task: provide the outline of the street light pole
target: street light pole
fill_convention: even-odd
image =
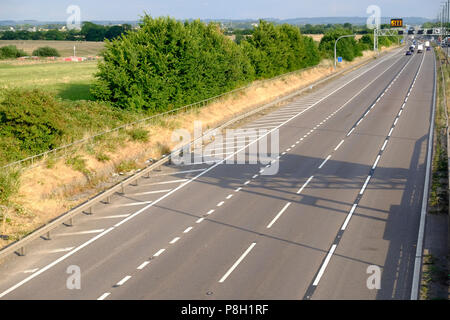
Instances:
[[[354,37],[357,35],[355,34],[351,35],[346,35],[338,37],[335,42],[334,49],[334,70],[336,70],[337,66],[337,56],[336,58],[337,52],[337,43],[340,39],[348,37]]]

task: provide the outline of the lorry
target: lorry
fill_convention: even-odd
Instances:
[[[422,53],[423,51],[423,44],[419,44],[417,47],[417,53]]]

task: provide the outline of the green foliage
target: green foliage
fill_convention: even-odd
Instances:
[[[268,78],[317,64],[320,60],[320,56],[317,47],[312,39],[302,36],[298,27],[286,24],[274,26],[274,24],[267,22],[261,20],[258,26],[253,29],[252,35],[241,43],[243,50],[250,59],[254,67],[257,78]]]
[[[374,43],[374,38],[373,34],[367,34],[365,35],[364,35],[360,38],[359,43],[363,50],[368,50],[372,49],[373,51]]]
[[[36,89],[31,90],[21,89],[5,89],[0,92],[0,165],[35,155],[74,141],[86,136],[136,120],[143,116],[136,113],[118,109],[101,103],[89,101],[63,101],[54,98],[52,94]],[[118,143],[119,139],[115,138],[113,143]]]
[[[60,105],[48,94],[43,93],[36,90],[25,91],[15,89],[5,91],[0,102],[0,153],[6,153],[7,158],[20,158],[29,153],[34,154],[39,153],[58,146],[65,129],[64,122],[60,119],[59,114],[61,110]]]
[[[60,55],[60,54],[57,49],[47,46],[43,47],[41,47],[34,50],[32,54],[33,56],[46,57],[59,57]]]
[[[104,56],[104,61],[99,63],[99,70],[96,83],[92,89],[92,93],[97,99],[111,101],[114,105],[123,108],[138,109],[144,109],[151,112],[160,112],[208,98],[233,89],[240,85],[249,81],[253,76],[253,71],[248,59],[234,42],[223,36],[216,25],[212,24],[207,25],[199,21],[187,22],[183,23],[171,18],[152,18],[146,15],[138,31],[128,33],[112,41],[107,41]]]
[[[355,57],[361,56],[363,47],[352,37],[348,37],[346,38],[341,38],[337,43],[336,50],[337,56],[341,56],[344,60],[349,61],[353,61]],[[352,34],[349,30],[342,29],[331,31],[325,34],[320,41],[319,48],[323,54],[327,58],[334,59],[334,51],[335,41],[341,36]]]
[[[6,46],[0,47],[0,59],[12,59],[28,55],[23,51],[24,50],[19,49],[14,45],[10,45]]]

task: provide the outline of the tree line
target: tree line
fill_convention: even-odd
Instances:
[[[81,30],[75,30],[61,31],[56,29],[52,29],[47,31],[29,31],[25,30],[11,31],[6,31],[0,32],[0,40],[58,40],[75,41],[79,40],[86,41],[103,41],[107,39],[111,40],[116,38],[132,29],[132,26],[128,24],[109,26],[100,25],[89,22],[84,22],[82,26]]]

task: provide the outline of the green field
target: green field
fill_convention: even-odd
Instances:
[[[64,99],[73,100],[91,100],[92,98],[89,90],[97,68],[97,61],[71,62],[27,62],[21,64],[14,62],[0,62],[0,88],[26,88],[24,89],[38,88],[52,93],[56,96]]]

